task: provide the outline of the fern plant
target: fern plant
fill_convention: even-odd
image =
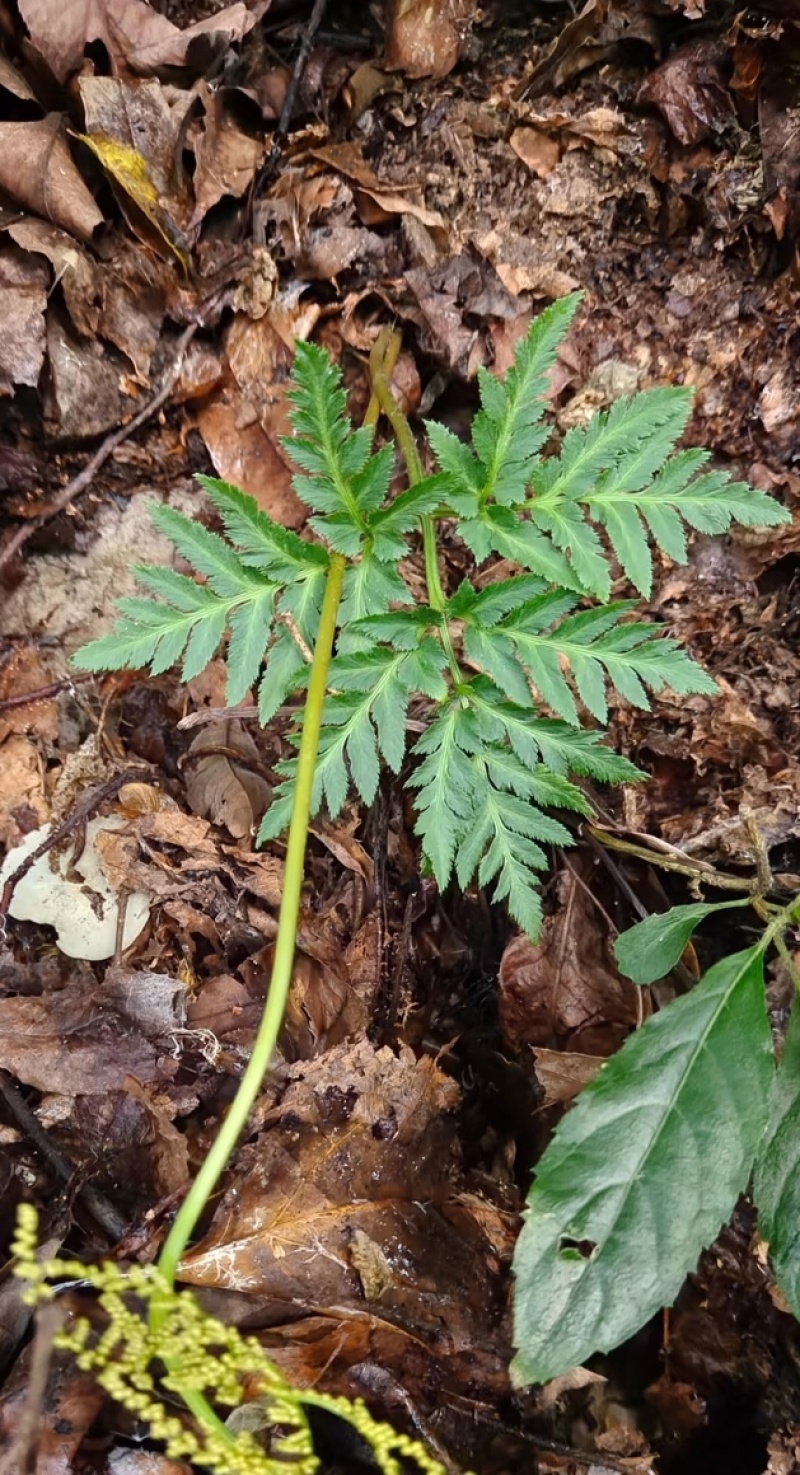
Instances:
[[[640,777],[637,769],[602,742],[609,690],[642,708],[666,684],[680,693],[715,691],[714,682],[655,625],[633,618],[634,602],[610,600],[615,561],[642,595],[650,591],[653,543],[677,561],[686,559],[686,529],[721,532],[733,523],[776,525],[787,517],[769,498],[706,467],[705,452],[674,450],[689,415],[690,395],[678,387],[635,394],[566,436],[556,455],[542,454],[550,432],[545,416],[548,376],[579,299],[557,302],[534,322],[503,382],[484,372],[469,445],[434,422],[425,427],[434,471],[424,476],[417,446],[389,388],[398,339],[380,337],[371,361],[374,395],[364,428],[349,424],[340,374],[319,349],[297,346],[290,452],[298,468],[294,487],[309,509],[308,537],[282,529],[240,491],[214,479],[200,478],[222,520],[224,537],[169,509],[154,509],[154,519],[199,577],[148,567],[136,571],[146,596],[124,599],[114,631],[80,651],[76,664],[93,671],[145,665],[156,675],[180,660],[185,680],[199,673],[226,638],[231,704],[257,683],[260,717],[266,724],[289,698],[304,697],[302,725],[259,837],[263,842],[289,827],[283,893],[270,989],[251,1058],[220,1132],[178,1212],[158,1260],[161,1293],[150,1297],[150,1336],[167,1335],[181,1255],[247,1121],[275,1048],[291,980],[309,817],[323,805],[336,816],[353,788],[366,805],[375,797],[382,762],[410,786],[424,858],[439,884],[486,885],[533,937],[541,923],[540,881],[549,845],[570,843],[571,831],[553,812],[591,813],[580,779],[614,783]],[[519,1372],[539,1372],[549,1354],[533,1348],[528,1320],[545,1326],[554,1215],[562,1214],[554,1248],[569,1261],[573,1255],[569,1217],[570,1158],[556,1146],[555,1185],[542,1190],[544,1250],[526,1225],[518,1286]],[[223,1439],[215,1405],[231,1388],[224,1376],[192,1382],[164,1341],[167,1375],[199,1427]],[[473,575],[451,590],[442,585],[436,536],[443,523],[462,542]],[[384,412],[406,464],[408,487],[392,496],[394,446],[372,449],[378,411]],[[596,1330],[584,1307],[583,1335],[556,1341],[551,1361],[591,1347]],[[421,541],[425,595],[416,599],[408,572]],[[406,746],[412,703],[417,740]],[[596,1304],[597,1287],[588,1280],[588,1305]]]
[[[204,581],[153,566],[136,570],[147,596],[122,600],[115,630],[81,650],[76,664],[97,671],[133,666],[162,672],[181,659],[184,680],[199,674],[228,635],[228,698],[233,705],[257,682],[262,723],[305,687],[332,556],[345,559],[341,605],[312,792],[312,809],[339,813],[353,787],[365,805],[374,800],[382,763],[398,775],[406,763],[408,706],[426,726],[411,749],[407,783],[415,791],[416,830],[437,883],[492,885],[516,922],[535,937],[541,921],[540,884],[549,846],[568,844],[572,834],[553,809],[587,815],[590,806],[576,778],[615,783],[639,777],[633,765],[604,746],[602,728],[610,690],[641,708],[666,684],[679,693],[714,692],[715,684],[658,626],[633,618],[635,602],[609,599],[615,558],[639,593],[650,592],[653,543],[679,562],[686,559],[686,528],[719,533],[736,521],[750,525],[782,523],[786,514],[768,497],[705,467],[704,451],[673,451],[689,417],[690,393],[678,387],[641,392],[567,434],[557,455],[541,454],[551,430],[545,416],[548,377],[579,300],[578,294],[560,300],[535,320],[503,382],[482,370],[479,381],[481,404],[467,445],[435,421],[425,427],[436,470],[426,477],[378,362],[375,390],[404,447],[410,485],[392,497],[393,445],[374,451],[372,427],[351,428],[339,373],[314,345],[297,345],[290,454],[298,468],[294,487],[309,509],[309,538],[279,527],[242,492],[213,478],[199,477],[223,522],[224,538],[170,508],[153,508],[154,522]],[[446,520],[483,574],[443,591],[437,560],[436,531]],[[297,764],[290,758],[258,839],[279,836],[289,821]],[[427,593],[419,602],[403,573],[422,536]],[[494,576],[500,558],[520,569],[511,577]]]

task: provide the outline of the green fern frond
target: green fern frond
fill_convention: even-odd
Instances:
[[[610,542],[630,582],[644,595],[650,595],[652,584],[652,558],[647,534],[674,561],[685,564],[687,555],[685,524],[699,532],[716,535],[727,531],[735,521],[745,526],[778,526],[790,520],[790,514],[770,497],[741,482],[735,482],[723,471],[693,475],[708,460],[706,453],[690,450],[670,458],[648,486],[640,481],[641,467],[634,458],[625,459],[598,479],[597,485],[580,499],[591,517],[605,527]]]
[[[194,478],[204,489],[220,515],[228,538],[235,548],[241,564],[259,569],[281,584],[293,582],[326,571],[330,562],[329,554],[323,546],[303,539],[296,533],[273,521],[258,505],[254,498],[225,482],[205,475],[198,475]]]
[[[381,507],[388,493],[394,457],[392,446],[372,454],[373,431],[369,426],[355,430],[348,419],[341,373],[323,350],[306,342],[297,345],[294,370],[295,384],[290,397],[292,408],[290,418],[294,433],[282,443],[299,470],[294,479],[294,490],[313,512],[310,524],[332,549],[355,558],[369,536],[369,517]]]
[[[285,624],[280,623],[266,657],[258,695],[259,722],[265,727],[291,694],[306,684],[308,664],[295,639]]]

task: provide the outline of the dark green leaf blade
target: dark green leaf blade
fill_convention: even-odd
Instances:
[[[776,1075],[770,1107],[770,1117],[766,1138],[755,1173],[754,1196],[759,1215],[760,1235],[768,1242],[770,1257],[778,1284],[796,1317],[800,1317],[800,1005],[795,999],[782,1058]]]
[[[545,1382],[599,1351],[617,1346],[663,1306],[671,1303],[704,1247],[710,1243],[747,1181],[764,1128],[773,1069],[770,1030],[765,1007],[762,952],[756,946],[718,962],[693,991],[650,1019],[601,1070],[560,1125],[539,1165],[515,1259],[516,1288],[514,1373],[520,1383]]]
[[[637,923],[618,937],[614,946],[614,953],[621,972],[638,984],[649,985],[664,977],[680,959],[691,936],[702,921],[711,913],[748,904],[738,900],[720,903],[698,903],[674,907],[664,914],[654,914]]]

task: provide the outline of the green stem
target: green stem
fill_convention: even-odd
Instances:
[[[301,898],[312,791],[330,662],[334,641],[345,566],[344,556],[335,553],[331,558],[307,692],[287,848],[283,891],[272,972],[266,1002],[251,1056],[233,1102],[217,1136],[174,1221],[159,1258],[158,1268],[170,1285],[174,1284],[178,1265],[202,1213],[242,1133],[274,1054],[291,982]]]
[[[424,471],[409,422],[396,399],[391,387],[391,373],[398,356],[401,342],[400,335],[390,329],[383,329],[370,356],[370,371],[374,395],[393,432],[405,464],[409,485],[414,486],[423,479]],[[432,516],[426,515],[420,518],[422,531],[427,595],[429,606],[439,614],[444,614],[446,603],[438,563],[435,524]],[[442,641],[457,693],[467,685],[458,662],[447,620],[443,618],[440,625]]]

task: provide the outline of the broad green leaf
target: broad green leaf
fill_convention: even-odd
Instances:
[[[789,1023],[783,1054],[777,1071],[772,1094],[766,1138],[756,1165],[754,1184],[754,1198],[758,1210],[760,1234],[768,1243],[770,1257],[778,1284],[796,1317],[800,1318],[800,1003],[795,999]]]
[[[769,1257],[779,1285],[796,1317],[800,1317],[800,1003],[795,999],[782,1057],[776,1075],[769,1107],[769,1121],[765,1142],[756,1165],[753,1193],[759,1215],[759,1232],[769,1245]]]
[[[745,1188],[765,1126],[773,1069],[770,1030],[765,1006],[762,951],[756,946],[717,963],[693,990],[647,1021],[602,1068],[561,1123],[538,1165],[514,1259],[516,1356],[512,1369],[519,1383],[544,1382],[625,1340],[662,1307],[672,1303],[684,1279],[731,1212],[739,1193]]]
[[[673,907],[666,913],[652,915],[637,923],[618,937],[614,946],[614,953],[621,972],[638,984],[649,985],[664,977],[680,960],[692,934],[706,917],[714,912],[747,905],[746,901],[738,900],[720,903],[697,903]]]

